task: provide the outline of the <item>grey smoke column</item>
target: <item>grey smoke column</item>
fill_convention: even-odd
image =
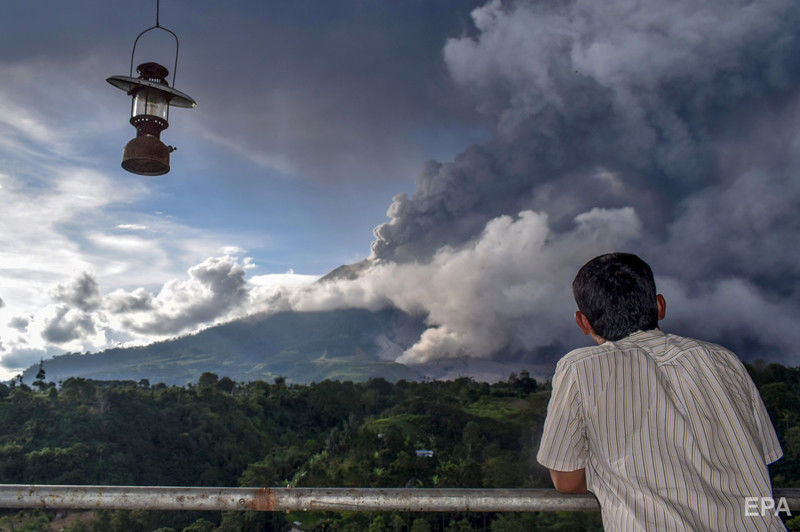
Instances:
[[[449,40],[443,54],[453,77],[474,94],[480,108],[498,120],[495,137],[485,145],[471,146],[449,163],[430,162],[424,167],[413,196],[395,196],[389,211],[391,221],[375,229],[374,257],[401,261],[425,258],[442,245],[461,243],[473,237],[490,218],[528,208],[548,213],[556,229],[590,207],[634,206],[654,238],[665,239],[667,226],[679,216],[682,202],[709,186],[734,182],[737,170],[724,165],[731,149],[762,150],[748,134],[761,114],[789,107],[796,99],[799,77],[798,15],[800,4],[792,1],[729,2],[684,1],[604,2],[577,1],[552,3],[492,2],[473,13],[480,35]],[[777,139],[768,149],[778,152],[787,146]]]
[[[565,2],[491,2],[473,12],[477,34],[448,40],[443,55],[453,79],[473,95],[479,109],[495,119],[497,128],[489,142],[467,148],[451,162],[427,162],[412,196],[396,195],[387,213],[392,220],[376,228],[372,258],[394,263],[429,262],[443,246],[475,245],[487,222],[501,215],[515,216],[525,209],[547,214],[551,241],[557,242],[575,228],[576,216],[594,208],[617,209],[632,207],[644,230],[626,245],[650,261],[674,300],[669,326],[688,334],[714,338],[744,352],[744,357],[795,360],[796,335],[787,324],[800,317],[800,39],[800,3],[792,0],[737,1],[733,2],[691,0],[626,2],[569,1]],[[553,333],[552,344],[568,347],[574,340]],[[518,315],[519,322],[533,325],[543,317]],[[577,257],[561,261],[567,269],[580,267]],[[520,335],[511,330],[509,345]],[[480,310],[480,299],[471,303]]]

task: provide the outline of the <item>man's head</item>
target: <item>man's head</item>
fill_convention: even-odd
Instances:
[[[579,271],[572,284],[573,292],[579,311],[576,315],[576,320],[585,334],[593,334],[596,340],[616,341],[638,330],[648,330],[656,328],[658,320],[665,316],[665,303],[662,295],[657,295],[652,271],[648,264],[635,255],[627,253],[609,253],[595,258],[586,263]]]

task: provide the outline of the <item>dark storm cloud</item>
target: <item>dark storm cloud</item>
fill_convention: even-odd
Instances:
[[[50,353],[44,349],[20,348],[13,351],[13,352],[4,354],[0,359],[0,366],[8,368],[24,368],[29,366],[48,356]]]
[[[218,141],[249,155],[254,161],[292,174],[335,182],[384,181],[406,177],[412,169],[407,161],[431,155],[444,143],[463,142],[459,125],[477,123],[475,114],[455,89],[440,53],[447,35],[458,35],[468,27],[470,11],[479,1],[445,3],[432,1],[392,2],[337,1],[333,2],[302,1],[283,4],[279,10],[267,3],[209,6],[186,21],[185,48],[182,83],[194,89],[209,121],[205,130]]]
[[[44,316],[44,325],[40,335],[45,341],[59,344],[85,338],[86,336],[95,334],[97,330],[95,324],[97,317],[96,311],[101,307],[102,299],[97,281],[89,274],[85,272],[78,277],[66,283],[60,283],[51,291],[51,297],[55,304],[51,308],[51,312]]]
[[[119,314],[150,310],[154,308],[153,299],[152,295],[141,287],[133,291],[129,292],[118,290],[106,296],[105,305],[112,314]]]
[[[28,326],[29,322],[28,318],[20,317],[16,317],[9,320],[8,326],[17,330],[21,332],[25,332]]]
[[[62,306],[56,309],[55,315],[45,323],[45,327],[42,331],[42,338],[49,342],[56,343],[63,343],[82,338],[87,335],[96,333],[96,330],[92,316],[86,313],[77,311],[66,306]]]
[[[98,283],[92,276],[84,272],[81,276],[68,283],[59,284],[52,293],[53,300],[81,310],[85,312],[97,309],[101,302],[101,298]]]
[[[3,4],[0,38],[0,61],[9,62],[24,60],[34,57],[49,57],[61,60],[70,60],[79,55],[89,54],[99,42],[104,42],[105,47],[122,51],[126,48],[130,49],[131,42],[120,42],[120,36],[128,32],[134,36],[146,26],[135,29],[151,21],[155,10],[129,10],[120,18],[120,6],[105,2],[97,3],[78,0],[68,3],[51,1],[32,3],[7,3]]]

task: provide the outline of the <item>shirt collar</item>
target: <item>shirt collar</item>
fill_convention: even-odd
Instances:
[[[620,342],[627,341],[638,342],[651,340],[663,337],[665,336],[665,333],[658,328],[653,329],[645,331],[639,330],[618,341]]]

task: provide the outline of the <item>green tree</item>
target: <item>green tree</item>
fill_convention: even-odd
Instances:
[[[235,382],[227,376],[223,376],[217,383],[216,385],[218,389],[225,392],[230,393],[234,390],[235,386]]]
[[[199,378],[198,383],[199,387],[207,388],[215,386],[218,382],[219,378],[217,374],[210,372],[203,372]]]
[[[381,514],[374,517],[371,521],[367,532],[387,532],[390,530],[388,522],[386,516]]]
[[[496,456],[492,456],[484,461],[481,467],[482,471],[484,486],[495,488],[509,488],[519,485],[519,475],[520,469],[518,461],[512,453],[504,453]]]
[[[786,520],[785,524],[788,531],[791,532],[800,532],[800,516],[795,516]]]
[[[535,392],[537,389],[537,383],[535,379],[531,378],[530,373],[526,370],[521,370],[519,377],[514,386],[524,394],[529,394]]]
[[[410,529],[410,532],[431,532],[432,530],[431,526],[427,520],[420,518],[414,520]]]
[[[395,513],[392,516],[390,523],[390,529],[394,532],[402,532],[406,530],[406,523],[404,519],[400,515]]]
[[[46,373],[43,364],[43,360],[40,359],[38,370],[34,380],[33,385],[37,387],[42,392],[47,386],[46,381],[45,383]]]
[[[527,523],[521,515],[502,513],[491,523],[490,528],[491,532],[527,532],[534,529],[529,516]]]
[[[473,532],[474,529],[467,518],[464,518],[458,521],[452,520],[445,530],[448,532]]]
[[[216,528],[214,524],[210,521],[204,518],[200,518],[190,525],[184,528],[182,532],[212,532]]]
[[[466,448],[468,457],[473,457],[483,442],[480,425],[474,421],[469,421],[464,428],[462,438]]]
[[[41,532],[50,530],[51,514],[39,509],[33,510],[24,510],[12,515],[7,515],[0,518],[0,531],[25,532]]]

